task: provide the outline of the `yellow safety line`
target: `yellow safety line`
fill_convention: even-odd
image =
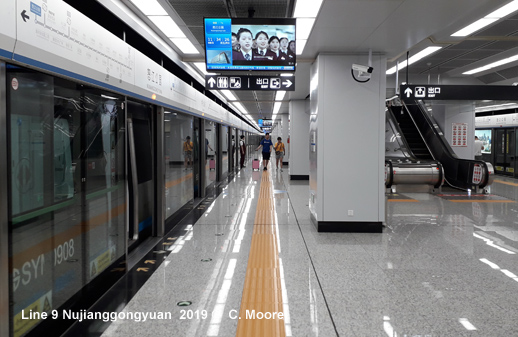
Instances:
[[[186,175],[179,178],[175,180],[170,180],[166,182],[165,187],[166,188],[170,188],[179,184],[193,177],[193,173],[190,173]]]
[[[449,200],[447,201],[456,202],[462,202],[466,203],[471,202],[492,203],[513,203],[516,201],[510,200]]]
[[[391,202],[419,202],[418,200],[412,199],[389,199],[386,201]]]
[[[276,230],[275,225],[273,186],[268,172],[263,172],[262,176],[250,250],[241,304],[236,336],[245,336],[249,337],[260,336],[276,337],[285,335],[284,318],[279,319],[279,313],[283,314],[283,305]],[[252,319],[249,315],[255,310],[256,315],[259,312],[270,315],[276,318],[272,319]]]
[[[504,184],[514,186],[518,186],[518,184],[516,183],[507,182],[500,180],[495,180],[493,181],[497,183]]]

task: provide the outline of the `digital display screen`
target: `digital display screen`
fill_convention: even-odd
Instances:
[[[273,121],[270,119],[265,119],[264,118],[263,123],[262,125],[266,127],[270,127],[273,126]]]
[[[296,19],[292,18],[260,19],[232,18],[204,18],[206,71],[247,70],[272,71],[294,71],[296,62],[295,41]]]

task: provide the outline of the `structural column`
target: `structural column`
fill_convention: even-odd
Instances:
[[[368,55],[332,55],[320,54],[311,69],[310,92],[310,131],[308,144],[310,152],[310,210],[312,219],[319,231],[364,232],[381,232],[385,216],[384,175],[384,132],[385,121],[384,106],[386,86],[385,74],[386,70],[386,59],[380,55],[373,55],[372,60],[373,71],[370,80],[360,83],[366,78],[354,78],[352,72],[352,63],[367,64]]]
[[[290,147],[288,143],[289,135],[289,126],[290,128],[289,121],[289,114],[283,114],[281,115],[282,125],[282,134],[280,135],[285,146],[285,155],[283,159],[283,165],[288,165],[289,163],[290,151]]]
[[[293,100],[289,102],[290,134],[290,143],[285,146],[290,148],[289,167],[290,180],[308,180],[309,178],[309,128],[309,102],[305,100]]]

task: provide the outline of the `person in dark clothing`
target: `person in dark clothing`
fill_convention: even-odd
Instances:
[[[246,151],[245,136],[241,134],[240,139],[239,145],[240,149],[240,168],[244,168],[245,167],[244,163],[246,155]]]

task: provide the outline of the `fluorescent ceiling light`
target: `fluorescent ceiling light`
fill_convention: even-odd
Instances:
[[[301,40],[297,39],[296,42],[296,55],[301,55],[307,42],[307,40]]]
[[[491,69],[505,64],[513,62],[518,60],[518,55],[514,55],[514,56],[497,61],[481,67],[462,73],[462,74],[467,75],[475,74],[476,73]]]
[[[131,1],[143,14],[147,16],[150,15],[168,15],[168,14],[162,6],[155,0],[131,0]]]
[[[199,54],[199,52],[192,42],[187,38],[171,38],[171,41],[185,54]]]
[[[518,1],[516,0],[502,7],[487,15],[486,17],[502,18],[518,10]]]
[[[516,0],[494,11],[482,18],[467,26],[451,35],[452,36],[467,36],[500,19],[518,10],[518,0]]]
[[[206,70],[206,66],[205,62],[193,62],[192,64],[201,72],[205,75],[215,75],[215,73],[208,73]]]
[[[177,37],[181,37],[185,38],[186,36],[172,18],[168,16],[147,16],[166,36],[170,38]]]
[[[276,94],[275,101],[282,101],[286,93],[286,91],[277,91]]]
[[[227,90],[220,90],[220,91],[228,100],[232,101],[236,101],[237,99],[232,93],[231,91]]]
[[[277,114],[279,111],[282,104],[282,102],[275,102],[273,110],[273,114],[274,116],[277,115]]]
[[[244,108],[242,104],[238,102],[234,102],[232,103],[242,114],[247,115],[248,113],[248,111]]]
[[[485,27],[498,20],[498,18],[482,18],[458,31],[451,35],[452,36],[467,36]]]
[[[432,46],[426,48],[420,52],[413,56],[408,59],[408,65],[410,65],[433,53],[442,48],[443,47],[436,46]],[[396,66],[395,66],[386,71],[387,76],[388,75],[393,74],[396,72]],[[401,70],[407,66],[407,62],[406,60],[400,63],[399,62],[399,66],[398,70]]]
[[[323,0],[297,0],[296,3],[293,17],[315,17],[317,16],[321,6]]]
[[[313,25],[315,21],[315,18],[297,18],[296,27],[296,38],[298,39],[307,40],[311,32]]]

